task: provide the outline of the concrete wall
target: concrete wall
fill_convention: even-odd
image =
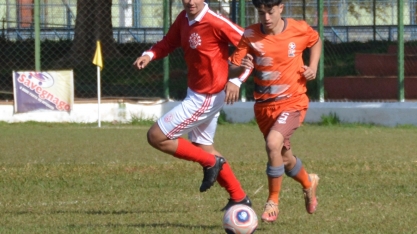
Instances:
[[[312,102],[306,116],[305,123],[314,123],[321,122],[321,116],[333,113],[337,115],[343,123],[370,123],[387,126],[408,125],[417,125],[417,102],[393,102],[389,103],[367,102],[356,103],[344,102],[323,102],[325,103]],[[11,122],[9,123],[31,121],[46,122],[71,122],[86,123],[97,122],[98,118],[98,112],[97,103],[76,103],[71,113],[52,111],[39,111],[15,114],[12,103],[2,103],[0,106],[0,121]],[[173,107],[180,102],[170,102],[158,101],[153,103],[149,102],[135,103],[125,103],[124,110],[117,101],[109,101],[100,105],[101,119],[102,122],[122,121],[129,121],[133,118],[151,119],[156,119]],[[253,110],[253,102],[239,102],[232,105],[228,105],[223,108],[229,121],[237,123],[243,123],[251,121],[254,117]]]

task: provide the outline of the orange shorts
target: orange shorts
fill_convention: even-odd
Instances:
[[[258,126],[265,139],[269,133],[272,129],[279,132],[283,135],[285,140],[284,144],[289,150],[289,139],[293,133],[301,124],[304,120],[307,111],[308,105],[308,98],[305,94],[296,98],[291,98],[287,100],[278,102],[259,103],[255,103],[254,108],[255,118],[257,122]]]

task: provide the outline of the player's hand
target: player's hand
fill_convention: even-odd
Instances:
[[[132,64],[135,66],[140,70],[146,67],[150,61],[151,59],[149,55],[145,55],[138,57],[134,63]]]
[[[225,100],[226,104],[232,104],[237,101],[238,101],[239,97],[239,93],[240,87],[239,87],[233,83],[229,81],[229,83],[228,81],[225,87],[225,91],[226,93]]]
[[[246,69],[253,69],[254,66],[253,61],[253,56],[250,54],[248,54],[242,59],[240,67],[242,67]]]
[[[316,70],[312,69],[312,68],[305,65],[303,66],[304,70],[303,75],[306,79],[307,81],[314,80],[316,77]]]

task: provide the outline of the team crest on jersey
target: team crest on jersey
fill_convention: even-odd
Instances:
[[[199,33],[192,33],[190,36],[189,40],[190,46],[192,49],[196,49],[197,47],[197,46],[201,45],[201,37],[197,34]]]
[[[296,44],[294,42],[290,42],[288,46],[288,57],[295,57],[295,52]]]

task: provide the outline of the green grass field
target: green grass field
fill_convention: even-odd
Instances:
[[[68,124],[30,123],[9,124],[0,122],[0,233],[223,233],[221,222],[223,213],[219,211],[227,202],[228,194],[217,184],[206,193],[198,192],[203,170],[195,163],[182,161],[159,152],[148,145],[145,136],[149,125],[119,125],[103,124],[102,128],[87,124]],[[331,126],[305,125],[296,131],[292,140],[293,150],[302,160],[307,170],[318,174],[321,178],[318,191],[319,207],[314,215],[306,214],[300,185],[285,177],[281,196],[279,220],[273,224],[259,223],[258,233],[417,233],[417,127],[400,127],[394,128],[357,125],[339,125]],[[265,173],[266,156],[262,137],[256,125],[246,124],[225,124],[218,127],[215,144],[228,160],[254,204],[255,211],[260,215],[267,195],[267,181]]]

